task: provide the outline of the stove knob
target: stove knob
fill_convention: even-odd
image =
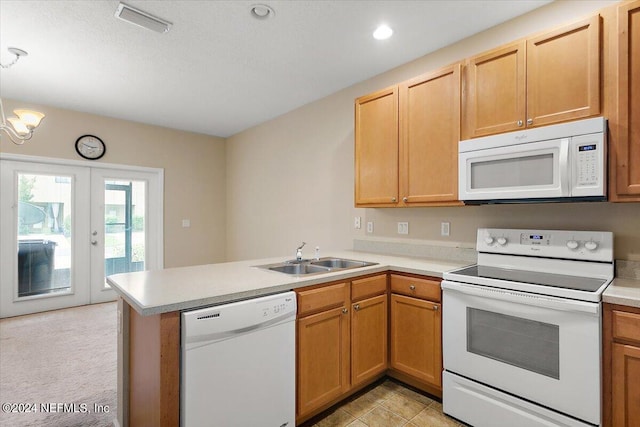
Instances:
[[[577,249],[579,245],[577,241],[573,240],[568,240],[570,241],[567,241],[566,245],[569,249],[573,250]]]
[[[593,251],[597,249],[598,245],[596,242],[592,241],[589,241],[585,243],[585,248],[589,250],[589,251]]]
[[[507,243],[507,239],[504,237],[499,237],[497,240],[498,244],[502,246],[506,245]]]
[[[486,236],[484,240],[487,245],[490,245],[494,243],[494,238],[490,236]]]

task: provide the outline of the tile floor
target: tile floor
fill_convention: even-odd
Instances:
[[[464,425],[443,414],[441,403],[427,396],[417,392],[391,379],[387,379],[353,396],[342,404],[332,408],[319,416],[305,423],[302,427],[459,427]]]

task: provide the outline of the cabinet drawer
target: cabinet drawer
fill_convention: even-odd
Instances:
[[[613,333],[614,339],[620,339],[634,341],[640,344],[640,314],[633,313],[614,310],[613,313]]]
[[[300,317],[312,313],[333,308],[347,305],[349,298],[349,282],[335,284],[319,287],[297,292],[298,316]]]
[[[385,293],[387,290],[387,274],[381,275],[354,280],[352,281],[351,290],[351,297],[354,302],[362,299],[371,297]]]
[[[440,301],[440,280],[421,279],[412,277],[391,274],[391,292],[395,293],[438,302]]]

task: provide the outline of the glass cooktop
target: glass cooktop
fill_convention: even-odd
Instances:
[[[490,279],[546,286],[569,289],[588,292],[595,292],[608,281],[604,279],[555,274],[522,270],[509,269],[487,266],[476,265],[451,272],[453,274],[476,278]]]

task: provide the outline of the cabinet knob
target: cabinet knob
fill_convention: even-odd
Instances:
[[[414,291],[416,289],[415,285],[410,285],[409,288],[410,290]]]
[[[403,202],[406,202],[404,203],[408,202],[408,198],[407,197],[403,197]]]
[[[392,202],[396,202],[397,198],[396,200],[396,197],[392,197],[391,200]]]
[[[533,123],[533,119],[529,118],[528,120],[527,118],[527,125],[532,125]]]
[[[438,311],[439,310],[439,306],[435,305],[434,304],[433,309],[434,311]]]
[[[356,310],[356,311],[360,309],[360,308],[359,304],[355,304],[354,306],[354,310]]]
[[[522,120],[518,120],[517,122],[517,126],[520,127],[524,126],[523,125],[523,121]]]
[[[347,308],[343,308],[342,311],[343,314],[347,314],[348,313],[348,309]]]

